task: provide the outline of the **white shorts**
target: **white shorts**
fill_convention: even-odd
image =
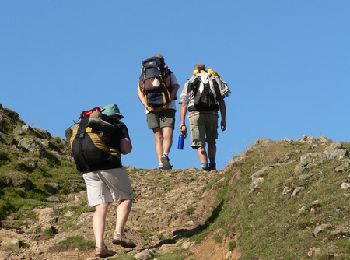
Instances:
[[[99,170],[82,174],[86,184],[88,201],[90,206],[95,206],[104,203],[110,203],[114,201],[119,201],[123,200],[132,199],[132,190],[130,182],[127,171],[123,168],[116,168],[112,169],[104,170]]]

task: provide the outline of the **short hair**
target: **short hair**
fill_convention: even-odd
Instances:
[[[205,64],[196,64],[194,68],[194,69],[199,71],[204,70],[205,70]]]
[[[159,53],[158,53],[153,56],[159,58],[164,59],[163,55]]]

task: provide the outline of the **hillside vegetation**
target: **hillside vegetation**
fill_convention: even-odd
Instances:
[[[116,206],[112,206],[107,218],[106,242],[118,253],[113,259],[308,259],[350,259],[350,222],[349,218],[350,176],[350,143],[337,143],[325,138],[304,137],[299,140],[286,139],[281,141],[259,140],[245,152],[233,158],[232,162],[222,171],[202,171],[194,169],[164,171],[128,168],[134,191],[134,203],[126,230],[127,235],[138,244],[134,250],[125,250],[110,243],[116,216]],[[45,130],[33,128],[23,122],[14,111],[0,107],[0,259],[85,259],[91,257],[94,252],[92,225],[93,208],[87,206],[85,188],[81,177],[74,167],[65,141],[51,135]]]

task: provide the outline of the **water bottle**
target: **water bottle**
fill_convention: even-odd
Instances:
[[[181,133],[179,136],[178,141],[177,149],[184,149],[184,141],[185,137],[184,139],[184,134]]]

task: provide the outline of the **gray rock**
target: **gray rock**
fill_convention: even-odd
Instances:
[[[304,191],[304,187],[300,187],[302,186],[294,188],[293,192],[292,193],[291,197],[294,197],[297,196],[303,189]]]
[[[263,177],[269,173],[267,172],[273,168],[273,166],[267,166],[265,167],[264,167],[253,174],[252,173],[251,178],[252,180]]]
[[[343,161],[340,166],[336,167],[335,170],[337,172],[342,172],[346,171],[350,169],[350,160],[348,159],[347,159]]]
[[[47,203],[48,202],[59,202],[59,198],[56,196],[53,195],[46,198]]]
[[[293,141],[293,140],[287,137],[286,137],[282,139],[283,142],[291,144]]]
[[[350,183],[346,182],[343,182],[341,185],[341,189],[349,189],[350,187]]]
[[[323,162],[325,158],[325,156],[321,153],[309,153],[302,155],[300,158],[300,162],[299,162],[301,166],[306,167],[309,165],[310,165],[314,166],[319,164]]]
[[[298,211],[298,215],[301,216],[299,215],[304,215],[306,213],[307,209],[307,208],[308,207],[305,206],[301,207]]]
[[[145,260],[150,259],[154,256],[154,252],[152,250],[146,249],[144,250],[139,253],[138,253],[134,256],[136,260]]]
[[[309,257],[320,257],[321,255],[321,249],[319,248],[313,248],[315,247],[311,248],[310,249],[307,254]]]
[[[250,190],[249,192],[251,193],[257,190],[260,184],[264,182],[264,178],[260,177],[258,178],[254,178],[250,186]]]
[[[331,235],[339,237],[350,237],[350,227],[348,226],[340,226],[335,229],[336,230],[331,231]]]
[[[298,140],[299,142],[304,143],[313,144],[317,142],[317,139],[315,137],[311,136],[303,135],[301,139]]]
[[[302,174],[299,176],[299,180],[302,181],[306,181],[312,177],[313,177],[313,174],[309,174],[311,173],[307,174]]]
[[[321,143],[324,144],[331,142],[332,140],[324,136],[321,136],[318,138]]]
[[[51,135],[47,130],[38,128],[33,128],[34,135],[38,138],[43,139],[51,139],[52,137]]]
[[[334,160],[332,159],[340,160],[344,159],[348,154],[348,151],[345,149],[326,149],[324,152],[325,155],[328,160]]]
[[[282,193],[282,195],[287,196],[285,195],[289,195],[292,191],[292,188],[286,187],[284,187]]]
[[[319,233],[324,231],[332,227],[332,225],[328,223],[324,223],[316,227],[313,231],[313,235],[316,237]]]
[[[32,138],[28,137],[22,137],[18,139],[17,140],[17,148],[19,148],[25,151],[30,152],[36,155],[40,156],[44,153],[46,152],[42,144],[38,142]]]
[[[33,172],[38,166],[38,160],[28,157],[21,159],[17,164],[16,168],[19,170],[21,170],[29,172]]]
[[[11,179],[11,184],[13,187],[17,187],[27,189],[27,190],[30,189],[34,188],[34,185],[32,181],[28,179],[26,175],[24,173],[16,171],[12,171],[14,172],[9,172],[7,176]]]
[[[59,187],[58,183],[46,183],[45,182],[44,187],[50,194],[54,194],[57,193]]]
[[[339,142],[334,142],[330,144],[327,149],[332,150],[339,149],[343,149],[343,145]]]
[[[59,214],[58,210],[51,208],[45,208],[43,209],[34,209],[34,210],[38,215],[38,225],[43,229],[50,227],[58,221]]]

